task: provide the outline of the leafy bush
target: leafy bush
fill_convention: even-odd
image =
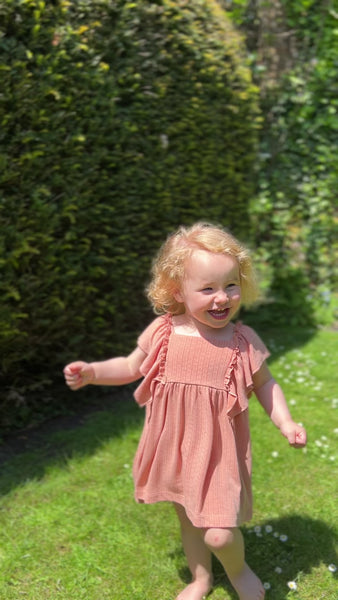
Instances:
[[[260,224],[262,212],[266,214],[264,228],[275,229],[271,226],[277,214],[268,216],[265,204],[271,202],[283,220],[283,239],[279,235],[279,248],[284,249],[283,258],[289,263],[301,265],[310,282],[310,290],[314,298],[333,289],[336,282],[335,261],[335,241],[337,237],[337,223],[335,219],[336,195],[338,180],[338,164],[336,152],[337,122],[337,98],[336,59],[338,47],[334,33],[335,17],[327,5],[326,10],[312,2],[296,3],[284,0],[288,28],[295,28],[297,35],[297,60],[294,66],[285,76],[281,84],[266,101],[266,111],[269,115],[263,141],[266,154],[266,164],[260,184],[261,188],[259,198],[261,210],[256,212]],[[281,267],[280,263],[276,262],[276,267]]]
[[[276,298],[283,298],[283,285],[293,286],[293,293],[288,295],[288,305],[299,324],[333,321],[334,317],[333,291],[337,283],[337,232],[336,191],[338,183],[338,164],[336,146],[338,124],[337,115],[337,54],[338,48],[337,15],[328,3],[319,3],[314,0],[269,0],[266,4],[258,5],[246,0],[234,0],[230,2],[233,16],[246,32],[251,53],[253,74],[259,83],[264,82],[264,91],[261,95],[261,108],[264,119],[260,145],[260,159],[257,192],[251,204],[256,243],[261,260],[269,264],[271,289],[266,292]],[[265,72],[264,55],[259,46],[264,43],[279,50],[279,41],[275,22],[270,32],[264,31],[261,39],[254,39],[253,29],[258,31],[259,18],[263,12],[274,8],[281,17],[280,36],[292,39],[292,64],[274,81],[267,81],[269,74]],[[275,304],[276,313],[281,320],[289,318],[287,313],[279,311]]]
[[[224,223],[241,237],[249,237],[247,204],[252,188],[252,164],[255,158],[258,125],[257,94],[244,59],[240,39],[216,2],[197,0],[193,2],[84,0],[76,1],[10,0],[0,6],[1,95],[0,100],[0,184],[1,304],[0,309],[2,412],[5,424],[30,418],[29,411],[40,404],[29,393],[45,397],[47,406],[38,410],[50,410],[50,392],[64,362],[81,355],[88,360],[127,351],[150,315],[143,293],[152,255],[169,230],[200,218]]]

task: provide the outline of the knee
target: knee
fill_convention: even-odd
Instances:
[[[212,550],[220,550],[226,547],[230,547],[235,541],[236,535],[236,529],[232,528],[210,528],[205,530],[204,535],[204,541],[207,546]]]

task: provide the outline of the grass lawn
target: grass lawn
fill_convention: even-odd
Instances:
[[[0,485],[0,600],[172,600],[189,579],[175,515],[170,505],[165,503],[152,506],[137,505],[134,501],[131,466],[142,426],[143,412],[135,405],[127,388],[110,408],[91,414],[77,428],[44,433],[38,446],[12,456],[1,466]],[[269,421],[253,396],[251,403],[251,420],[254,462],[253,484],[255,501],[254,520],[243,528],[247,550],[247,560],[269,588],[265,598],[273,600],[338,600],[337,576],[332,565],[337,565],[335,529],[337,525],[337,442],[338,438],[337,405],[337,333],[330,331],[309,332],[296,330],[291,332],[275,331],[262,336],[273,353],[270,362],[271,369],[287,394],[295,420],[302,422],[308,430],[309,442],[306,451],[291,449]],[[210,600],[236,599],[219,565],[215,561],[216,582]],[[288,590],[289,581],[295,582],[297,590]]]

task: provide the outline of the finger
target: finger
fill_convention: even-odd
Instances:
[[[307,442],[307,439],[306,432],[302,430],[303,431],[298,432],[296,436],[296,443],[301,447],[305,446]]]
[[[70,365],[70,371],[74,374],[80,374],[83,369],[85,364],[81,363],[80,364]]]
[[[76,373],[80,372],[82,368],[83,368],[85,363],[82,361],[77,361],[79,362],[74,362],[67,365],[66,366],[64,370],[64,372],[72,373]]]
[[[82,382],[82,378],[80,373],[74,373],[65,371],[64,376],[65,376],[65,380],[68,386],[73,387],[81,383]]]
[[[293,442],[292,446],[296,448],[301,448],[305,446],[307,441],[307,438],[305,430],[301,430],[296,432],[294,444]]]
[[[68,388],[69,386],[72,391],[75,391],[83,387],[83,383],[80,381],[81,382],[75,381],[73,382],[69,381],[71,382],[67,382]]]

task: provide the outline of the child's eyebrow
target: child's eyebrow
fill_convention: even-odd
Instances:
[[[240,274],[237,272],[233,273],[230,273],[229,276],[225,277],[224,280],[225,282],[234,281],[239,282],[240,280]],[[217,282],[212,280],[210,280],[205,279],[201,280],[201,285],[205,286],[212,285]]]

